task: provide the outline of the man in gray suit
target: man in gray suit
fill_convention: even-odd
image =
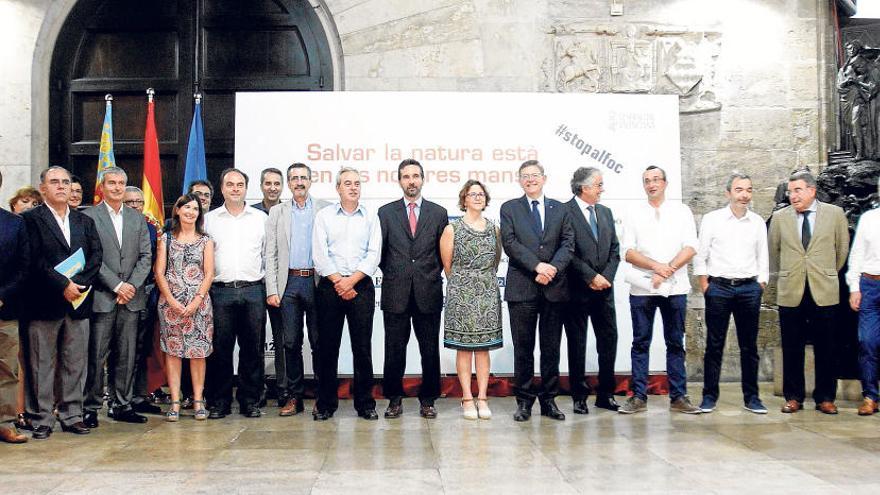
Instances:
[[[148,228],[143,215],[131,208],[124,207],[123,201],[127,180],[126,172],[116,166],[105,170],[101,178],[104,200],[83,212],[95,221],[103,251],[102,262],[94,288],[94,301],[89,340],[89,354],[85,387],[84,422],[90,429],[98,426],[97,411],[102,407],[104,383],[104,364],[108,359],[110,404],[113,420],[132,423],[145,423],[147,418],[136,413],[132,406],[139,312],[145,308],[146,300],[144,284],[151,267],[151,248]]]
[[[317,345],[317,336],[314,265],[311,252],[314,218],[317,211],[330,204],[326,201],[313,199],[309,194],[311,183],[311,169],[303,163],[293,163],[287,170],[287,184],[293,194],[292,200],[271,207],[266,225],[266,241],[264,251],[266,263],[266,283],[267,305],[282,309],[282,326],[272,325],[275,354],[276,383],[281,416],[291,416],[303,411],[304,377],[302,351],[304,321],[307,326],[314,367]]]

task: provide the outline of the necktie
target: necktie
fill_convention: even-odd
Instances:
[[[801,231],[802,243],[805,250],[806,250],[810,242],[811,238],[811,230],[809,222],[809,214],[813,212],[810,211],[805,211],[802,213],[803,217],[803,222]]]
[[[588,206],[587,208],[589,211],[590,227],[593,233],[594,239],[598,240],[598,233],[597,220],[594,206]]]
[[[409,203],[408,206],[409,210],[408,217],[410,229],[413,236],[415,236],[417,225],[417,218],[415,214],[415,210],[416,204],[414,203]]]
[[[536,199],[531,201],[532,208],[531,210],[534,226],[537,233],[542,236],[543,234],[543,230],[541,218],[538,208],[539,203]]]

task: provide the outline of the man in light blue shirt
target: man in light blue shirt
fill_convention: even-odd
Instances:
[[[373,373],[371,354],[372,325],[375,308],[375,293],[372,277],[378,266],[381,249],[381,229],[377,216],[360,203],[360,173],[352,168],[342,168],[336,177],[336,188],[341,201],[321,210],[315,217],[312,251],[315,269],[320,278],[317,288],[316,301],[321,311],[318,321],[320,339],[319,354],[319,389],[314,420],[328,420],[338,407],[337,386],[338,357],[344,322],[348,322],[354,365],[354,405],[360,417],[369,420],[376,420],[375,401],[372,397]]]
[[[293,163],[287,170],[287,184],[294,196],[291,201],[279,204],[271,208],[266,226],[266,245],[264,253],[267,265],[266,275],[267,305],[280,310],[280,325],[272,325],[275,354],[274,361],[278,402],[281,416],[291,416],[303,411],[304,371],[302,352],[304,328],[307,324],[313,364],[316,368],[317,338],[314,265],[312,258],[312,236],[315,213],[329,203],[311,198],[309,191],[311,184],[311,169],[303,163]]]

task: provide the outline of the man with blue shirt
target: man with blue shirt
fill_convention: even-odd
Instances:
[[[309,342],[312,352],[313,367],[317,370],[317,317],[315,299],[315,273],[312,255],[312,236],[315,214],[330,203],[312,198],[309,194],[311,183],[311,168],[302,163],[293,163],[287,170],[287,184],[293,195],[292,201],[281,203],[271,208],[266,226],[266,243],[265,247],[267,306],[281,310],[281,325],[272,324],[275,353],[275,372],[280,416],[291,416],[303,411],[304,373],[302,350],[304,327],[307,326]]]
[[[338,407],[337,387],[338,357],[344,323],[348,322],[354,365],[354,404],[359,416],[367,420],[378,420],[372,395],[373,373],[371,345],[373,316],[375,309],[375,292],[372,277],[378,267],[382,241],[380,223],[375,213],[370,211],[360,202],[361,183],[360,172],[347,166],[339,171],[335,182],[340,201],[325,208],[316,215],[312,243],[312,254],[316,271],[321,277],[317,287],[316,301],[322,311],[319,317],[319,390],[314,419],[323,421],[331,418]]]

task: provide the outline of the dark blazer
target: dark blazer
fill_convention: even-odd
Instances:
[[[564,302],[569,300],[566,271],[571,260],[574,249],[574,233],[567,207],[558,201],[545,197],[545,214],[543,236],[539,237],[532,223],[531,208],[525,196],[505,202],[501,207],[500,226],[503,247],[509,259],[504,299],[509,302],[522,302],[535,300],[542,294],[550,302]],[[550,284],[546,286],[539,284],[534,280],[537,274],[534,269],[540,262],[548,263],[557,268],[557,275]]]
[[[92,218],[98,231],[103,252],[101,267],[95,285],[95,298],[92,310],[97,313],[111,312],[116,305],[116,294],[113,290],[120,282],[128,282],[137,289],[134,298],[125,305],[131,311],[139,311],[145,308],[146,298],[144,283],[152,267],[152,256],[149,233],[145,217],[138,211],[123,205],[121,210],[123,218],[122,239],[120,246],[106,205],[102,202],[82,212]]]
[[[574,252],[568,271],[570,295],[573,301],[585,301],[592,291],[588,286],[596,275],[600,274],[613,284],[614,279],[620,262],[619,243],[616,232],[614,220],[611,210],[603,205],[597,204],[595,209],[597,218],[599,237],[598,243],[593,235],[592,231],[577,201],[573,198],[566,204],[568,208],[575,235]]]
[[[31,261],[30,275],[26,284],[26,314],[32,320],[57,320],[69,315],[74,319],[88,318],[91,314],[93,293],[91,293],[79,308],[74,310],[72,306],[63,296],[63,292],[69,282],[67,278],[56,271],[54,267],[74,253],[78,249],[82,247],[86,261],[84,269],[72,278],[74,283],[84,286],[92,286],[96,281],[103,254],[101,243],[93,220],[79,211],[71,210],[69,214],[71,245],[68,245],[61,230],[48,206],[44,204],[26,212],[23,216],[28,233],[31,251]]]
[[[23,218],[0,208],[0,301],[4,302],[0,310],[0,320],[17,320],[20,315],[21,294],[30,264],[30,256],[28,238]]]
[[[448,221],[448,210],[437,204],[423,199],[419,214],[415,237],[410,230],[407,209],[402,198],[382,206],[378,211],[382,235],[382,249],[379,266],[382,272],[381,310],[396,313],[406,312],[412,290],[420,313],[437,313],[442,310],[443,300],[442,277],[442,262],[439,251],[439,240]]]

